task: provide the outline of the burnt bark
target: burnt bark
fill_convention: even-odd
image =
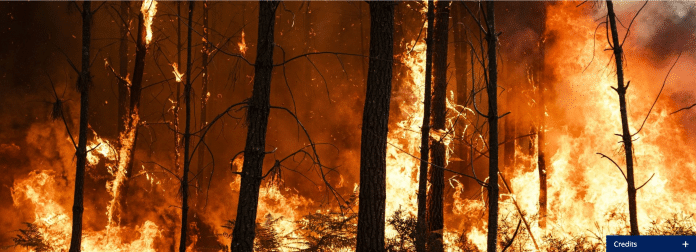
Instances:
[[[83,24],[82,29],[82,67],[77,86],[77,88],[80,93],[80,124],[78,144],[76,152],[76,168],[74,196],[71,239],[69,252],[77,252],[81,251],[81,243],[84,206],[83,202],[84,198],[84,186],[86,163],[87,147],[86,149],[89,112],[89,92],[91,84],[90,63],[91,29],[92,18],[91,5],[91,1],[84,1],[82,9],[82,20]]]
[[[181,163],[180,161],[181,157],[180,152],[181,143],[180,128],[179,129],[180,121],[179,116],[181,100],[181,84],[178,80],[176,83],[176,94],[173,114],[174,118],[173,117],[174,123],[173,122],[174,130],[174,162],[175,170],[179,171]],[[180,71],[182,64],[181,56],[182,52],[181,29],[181,1],[178,1],[177,4],[177,65],[177,71]]]
[[[122,78],[128,75],[128,34],[130,10],[130,1],[123,1],[120,5],[120,14],[123,19],[120,29],[120,34],[121,38],[119,42],[119,60],[120,66],[118,71]],[[119,78],[118,89],[118,109],[117,136],[120,137],[125,132],[126,126],[126,119],[129,103],[129,84],[121,78]]]
[[[432,142],[431,151],[432,164],[437,167],[446,167],[446,146],[444,142],[444,133],[446,129],[446,117],[447,107],[446,102],[447,84],[447,65],[449,14],[450,1],[437,1],[436,6],[435,21],[433,35],[433,76],[432,117],[432,126],[437,135]],[[429,170],[429,181],[431,185],[428,194],[427,204],[428,242],[427,246],[429,251],[444,251],[443,238],[444,218],[443,214],[444,180],[444,170],[441,168]]]
[[[139,23],[137,32],[135,63],[130,89],[129,105],[126,117],[126,126],[125,131],[133,131],[132,147],[127,152],[125,157],[118,158],[127,158],[127,164],[125,168],[126,176],[122,183],[120,198],[116,199],[118,202],[115,212],[115,216],[118,222],[124,221],[128,215],[123,214],[127,206],[127,196],[130,189],[130,178],[132,177],[135,152],[137,141],[139,118],[140,101],[145,61],[144,60],[147,53],[146,30],[145,26],[144,15],[140,12],[138,16]],[[118,144],[123,147],[122,143]]]
[[[486,18],[487,31],[486,35],[488,55],[488,80],[487,85],[488,107],[489,108],[487,116],[489,127],[489,171],[488,192],[489,206],[487,247],[487,251],[497,251],[498,210],[498,199],[499,195],[498,174],[499,170],[498,157],[499,152],[498,127],[497,94],[497,53],[496,48],[498,39],[495,28],[495,14],[494,1],[488,1],[486,4],[487,20]]]
[[[538,98],[537,96],[538,106],[537,110],[538,114],[538,127],[536,127],[537,133],[537,160],[540,184],[539,205],[539,225],[541,229],[545,229],[546,225],[548,212],[547,208],[548,204],[547,199],[548,197],[547,182],[546,149],[545,150],[546,144],[546,106],[545,102],[548,77],[546,74],[545,62],[546,40],[542,36],[540,46],[540,59],[538,60],[537,75],[537,82]],[[542,30],[545,29],[545,16],[542,20]],[[546,8],[544,3],[544,10]]]
[[[189,1],[188,20],[187,47],[186,82],[184,87],[185,117],[185,130],[183,135],[184,141],[184,164],[183,175],[181,179],[182,206],[181,221],[181,226],[179,252],[185,252],[186,248],[188,220],[188,198],[189,196],[188,179],[191,161],[191,156],[189,156],[191,132],[190,134],[191,110],[191,70],[192,66],[191,47],[191,41],[192,33],[194,1]]]
[[[145,23],[143,14],[139,13],[138,17],[139,21],[138,30],[138,34],[136,42],[136,54],[135,61],[132,84],[130,90],[129,120],[134,121],[129,127],[134,127],[135,133],[133,141],[133,147],[128,154],[128,158],[129,162],[127,168],[128,172],[127,173],[128,178],[130,178],[134,161],[134,156],[138,130],[137,125],[138,120],[134,120],[134,115],[139,115],[143,76],[145,63],[144,60],[147,53],[147,48]]]
[[[467,61],[468,53],[466,41],[466,28],[464,23],[465,21],[466,11],[463,6],[464,2],[454,2],[452,5],[453,29],[454,41],[454,59],[456,87],[456,104],[463,106],[468,106],[467,96]],[[459,170],[463,172],[468,163],[469,155],[468,145],[463,141],[458,141],[455,145],[455,154],[462,160],[458,162]],[[465,123],[464,117],[459,118],[456,132],[463,134]]]
[[[623,51],[616,25],[616,16],[613,7],[612,1],[607,0],[608,17],[612,36],[612,47],[616,64],[617,82],[617,88],[615,89],[619,97],[620,112],[622,125],[622,138],[626,159],[626,176],[628,191],[629,213],[631,231],[631,235],[636,236],[640,235],[638,225],[637,217],[636,188],[634,182],[634,170],[632,144],[632,137],[630,132],[627,113],[626,94],[628,85],[624,85],[623,58]]]
[[[203,13],[203,38],[204,40],[202,46],[202,68],[201,85],[202,91],[200,100],[201,104],[200,113],[200,127],[201,129],[205,127],[207,123],[207,113],[208,91],[208,84],[209,78],[208,73],[209,49],[208,34],[209,36],[208,17],[208,2],[204,0],[203,5],[204,6]],[[202,172],[205,167],[205,157],[206,151],[202,148],[198,149],[197,166],[201,175],[198,180],[198,187],[201,188],[206,176],[202,176]],[[198,196],[198,204],[197,206],[200,210],[205,204],[205,197]],[[203,136],[202,142],[205,142],[205,136]]]
[[[259,192],[262,176],[263,161],[265,154],[265,144],[270,104],[271,82],[273,66],[273,52],[275,17],[275,12],[279,4],[279,1],[261,1],[259,11],[257,54],[255,65],[255,75],[252,96],[248,101],[248,105],[246,121],[248,129],[245,147],[237,212],[231,245],[231,252],[250,252],[254,250],[255,223],[258,207]]]
[[[421,131],[421,149],[419,177],[418,199],[416,241],[416,251],[421,252],[426,252],[427,230],[427,223],[426,219],[427,207],[427,185],[430,144],[430,123],[431,115],[432,85],[432,67],[433,45],[434,17],[434,1],[429,1],[427,14],[428,24],[426,42],[426,57],[424,99],[424,110],[423,121]]]
[[[385,250],[384,237],[386,197],[386,154],[392,78],[393,50],[394,22],[394,2],[387,2],[376,1],[369,3],[371,21],[370,28],[370,43],[366,95],[362,121],[359,200],[358,227],[356,252],[372,252]]]

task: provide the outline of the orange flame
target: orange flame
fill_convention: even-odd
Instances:
[[[157,11],[157,1],[155,0],[145,0],[142,5],[141,7],[141,11],[143,15],[145,25],[146,29],[146,45],[150,43],[152,39],[152,31],[151,27],[155,16]]]
[[[56,201],[61,197],[55,193],[61,191],[52,171],[32,171],[26,179],[15,181],[11,193],[16,207],[33,205],[34,223],[42,234],[47,245],[55,250],[51,251],[66,251],[69,246],[72,222],[69,214],[64,207]],[[140,237],[130,243],[123,242],[120,237],[108,234],[108,229],[97,231],[85,230],[82,243],[82,251],[111,251],[115,252],[130,251],[154,251],[154,240],[161,236],[158,225],[151,221],[146,221],[142,226],[128,231],[140,233]]]
[[[182,82],[182,78],[184,74],[185,73],[181,73],[178,68],[178,64],[176,63],[172,63],[173,71],[174,74],[177,82],[181,83]]]
[[[244,31],[242,31],[241,36],[241,41],[237,44],[239,48],[239,50],[243,56],[244,56],[248,48],[247,47],[245,40],[245,35]]]

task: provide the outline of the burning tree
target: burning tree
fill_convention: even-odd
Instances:
[[[416,250],[419,252],[426,252],[428,227],[427,222],[427,186],[430,150],[430,119],[432,95],[432,76],[433,40],[435,9],[434,1],[428,1],[427,23],[428,25],[426,39],[426,59],[423,102],[424,106],[423,111],[423,120],[421,128],[421,148],[419,176],[417,220],[416,233]]]
[[[392,80],[393,45],[394,25],[394,3],[388,2],[369,2],[371,19],[370,30],[370,43],[366,98],[363,112],[361,141],[359,209],[356,251],[360,252],[375,251],[384,251],[384,236],[386,193],[386,157],[388,126]]]
[[[432,155],[432,164],[438,168],[429,170],[429,176],[430,188],[428,192],[428,215],[426,216],[428,225],[428,251],[444,251],[443,239],[444,225],[443,206],[445,183],[444,169],[447,163],[447,146],[450,138],[446,130],[447,110],[447,67],[449,15],[450,1],[438,1],[436,4],[435,20],[433,34],[433,76],[432,115],[433,137],[431,153]]]
[[[76,155],[77,159],[76,166],[72,226],[72,232],[69,252],[81,252],[83,222],[84,202],[83,204],[84,192],[84,185],[86,164],[87,152],[87,132],[89,117],[89,91],[92,84],[90,70],[91,64],[90,60],[91,26],[93,13],[90,1],[84,1],[82,7],[81,13],[82,17],[82,68],[78,79],[77,88],[80,93],[80,126],[79,130],[78,143],[76,147]]]
[[[246,121],[248,125],[247,138],[244,153],[244,161],[241,173],[241,184],[236,218],[231,245],[231,251],[254,251],[255,223],[258,204],[259,190],[262,177],[263,159],[266,154],[265,147],[266,134],[270,107],[271,80],[273,67],[273,60],[275,12],[279,4],[278,0],[268,2],[260,2],[259,13],[257,56],[254,66],[255,70],[254,84],[252,96],[248,102],[248,108]]]

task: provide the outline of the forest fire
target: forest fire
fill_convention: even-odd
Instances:
[[[4,91],[0,93],[0,169],[7,174],[0,181],[0,222],[6,229],[0,235],[0,251],[533,251],[606,251],[607,235],[696,235],[696,151],[692,148],[696,137],[696,89],[691,78],[696,61],[693,45],[696,4],[625,2],[377,2],[160,2],[148,0],[140,2],[10,3],[0,8],[5,12],[0,65],[8,66],[0,79]],[[95,59],[104,59],[104,67],[93,66]]]

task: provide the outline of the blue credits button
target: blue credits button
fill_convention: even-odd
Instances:
[[[607,252],[618,251],[628,251],[637,252],[644,251],[648,252],[659,251],[696,251],[696,236],[607,236],[606,241],[606,248]]]

